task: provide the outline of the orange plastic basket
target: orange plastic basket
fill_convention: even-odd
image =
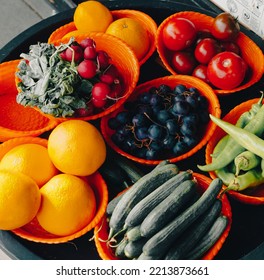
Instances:
[[[251,86],[260,80],[263,74],[264,68],[264,59],[263,54],[260,48],[247,36],[241,32],[236,40],[237,45],[240,47],[241,52],[241,56],[245,61],[249,67],[250,73],[242,84],[236,88],[230,90],[214,89],[217,94],[221,95],[225,95],[245,89]],[[162,33],[164,28],[168,22],[176,18],[182,17],[188,19],[192,21],[196,27],[197,31],[204,31],[202,30],[210,31],[212,26],[213,18],[204,14],[202,14],[197,12],[185,11],[183,12],[179,12],[172,15],[165,19],[158,27],[157,35],[156,40],[157,51],[162,62],[166,69],[172,74],[177,74],[170,63],[171,52],[167,50],[162,41]]]
[[[0,141],[2,142],[16,137],[31,136],[37,136],[55,127],[58,123],[57,121],[48,119],[44,116],[33,109],[28,107],[25,107],[17,103],[16,100],[17,90],[15,80],[15,74],[18,64],[20,60],[13,60],[0,64],[0,100],[1,104],[0,115]]]
[[[76,117],[54,117],[54,116],[42,113],[45,116],[49,118],[60,122],[65,121],[70,119],[93,120],[100,118],[114,111],[122,105],[125,101],[132,93],[136,86],[139,78],[139,74],[140,70],[138,61],[134,53],[129,46],[119,39],[113,36],[103,33],[91,33],[87,34],[75,35],[75,40],[79,42],[88,37],[93,39],[96,43],[96,48],[107,52],[111,59],[111,63],[115,65],[121,75],[122,80],[122,84],[123,94],[115,103],[104,110],[100,112],[84,117],[74,118]],[[56,47],[62,43],[68,43],[68,38],[64,38],[53,42]],[[38,108],[37,111],[41,112]],[[19,81],[17,79],[17,84]]]
[[[147,32],[149,37],[150,45],[148,52],[145,55],[139,62],[140,65],[144,64],[150,57],[154,52],[156,49],[155,41],[157,29],[157,25],[155,21],[147,14],[143,12],[135,10],[127,9],[123,9],[125,10],[117,10],[111,11],[113,18],[113,20],[115,20],[126,17],[138,20],[145,28]],[[57,40],[61,39],[70,32],[77,30],[76,26],[75,26],[74,22],[70,22],[70,23],[64,25],[60,27],[53,32],[51,34],[49,38],[48,39],[48,43],[53,43]]]
[[[104,216],[101,222],[96,226],[94,230],[95,242],[98,253],[102,260],[118,260],[118,258],[114,255],[114,251],[107,244],[107,243],[103,241],[108,239],[109,228],[106,216]],[[230,204],[226,195],[224,194],[222,198],[222,214],[228,218],[228,224],[221,236],[217,241],[206,253],[202,258],[204,260],[210,260],[214,258],[220,250],[229,234],[231,228],[232,220],[232,213]],[[197,180],[198,184],[198,192],[204,192],[212,181],[212,179],[201,174],[197,173],[193,173],[193,177]]]
[[[228,191],[228,195],[237,200],[243,203],[250,204],[264,204],[264,184],[261,185],[254,188],[247,189],[241,192],[232,191]],[[249,110],[250,110],[251,106],[259,101],[257,97],[256,99],[252,99],[244,102],[232,109],[223,119],[224,120],[230,123],[235,124],[238,119],[240,115]],[[226,135],[226,134],[221,128],[217,127],[214,132],[206,147],[205,154],[206,165],[212,162],[211,154],[212,154],[216,145],[222,137]],[[217,176],[214,171],[209,172],[211,178],[216,178]]]
[[[39,224],[36,218],[35,218],[29,223],[24,226],[19,228],[11,231],[16,235],[27,240],[42,243],[48,243],[50,244],[67,242],[83,235],[94,228],[99,222],[102,218],[105,213],[108,201],[108,189],[106,184],[99,172],[95,172],[95,173],[87,177],[81,177],[88,182],[93,189],[96,197],[97,205],[97,211],[95,216],[92,221],[79,231],[73,234],[66,236],[58,236],[49,233],[42,228]],[[47,148],[47,140],[37,137],[32,137],[23,137],[11,139],[5,142],[0,145],[0,160],[8,151],[17,146],[22,144],[33,143],[41,145]]]
[[[182,84],[188,87],[196,87],[202,95],[203,95],[208,99],[209,103],[209,113],[220,118],[221,112],[219,101],[216,95],[210,86],[205,83],[199,79],[194,77],[183,75],[173,75],[155,79],[147,82],[138,86],[131,97],[128,101],[135,99],[138,95],[147,91],[152,87],[157,87],[161,85],[161,84],[165,84],[173,88],[178,84]],[[136,157],[126,152],[119,147],[112,141],[111,137],[115,130],[110,129],[108,125],[108,120],[118,114],[119,112],[124,110],[123,106],[117,110],[105,117],[101,121],[101,130],[104,137],[109,146],[117,152],[122,155],[132,160],[142,164],[153,165],[157,165],[162,160],[148,160],[141,158]],[[186,159],[194,154],[204,146],[205,146],[208,141],[216,128],[216,125],[210,120],[199,143],[187,152],[179,156],[167,159],[171,162],[177,162]]]

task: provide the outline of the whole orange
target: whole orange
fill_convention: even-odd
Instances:
[[[0,165],[0,169],[14,170],[22,173],[32,178],[37,184],[40,187],[45,184],[48,180],[58,173],[58,171],[52,162],[48,154],[47,148],[41,145],[33,143],[29,143],[27,144],[21,144],[13,148],[6,153],[1,160]]]
[[[63,236],[72,234],[82,229],[94,218],[96,210],[96,201],[94,192],[90,185],[82,179],[76,176],[68,174],[60,174],[55,176],[40,189],[42,200],[40,208],[37,214],[37,219],[40,225],[47,231],[56,235]]]
[[[132,48],[136,55],[139,60],[142,59],[147,52],[149,48],[150,44],[149,37],[147,31],[143,25],[138,21],[136,19],[128,18],[121,18],[112,22],[108,27],[106,31],[107,34],[110,34],[119,38],[129,45]]]
[[[112,15],[108,8],[104,5],[98,1],[89,0],[84,2],[80,3],[75,10],[73,18],[74,19],[74,23],[77,29],[81,31],[88,32],[105,32],[108,26],[113,20]]]
[[[99,130],[92,124],[82,120],[70,120],[61,123],[52,131],[48,139],[48,152],[51,159],[54,164],[61,172],[81,176],[86,176],[91,174],[98,170],[99,168],[104,162],[106,158],[106,146],[103,138]]]
[[[38,186],[30,177],[23,174],[22,173],[9,170],[0,170],[0,230],[12,230],[23,226],[30,222],[34,218],[38,211],[40,206],[41,200],[40,190]]]

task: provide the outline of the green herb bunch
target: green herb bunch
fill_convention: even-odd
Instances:
[[[18,85],[20,91],[17,97],[17,102],[24,106],[37,107],[44,113],[52,115],[55,117],[68,117],[73,116],[76,110],[82,108],[87,108],[87,103],[90,98],[90,94],[93,86],[91,82],[82,80],[78,74],[75,63],[63,60],[60,56],[60,52],[69,47],[72,42],[71,40],[66,44],[62,44],[56,48],[53,44],[44,43],[40,43],[30,46],[28,54],[23,53],[20,55],[23,59],[19,62],[17,76],[21,81]]]

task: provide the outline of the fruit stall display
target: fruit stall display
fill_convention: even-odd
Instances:
[[[34,27],[33,35],[23,40],[2,59],[0,66],[1,99],[7,108],[1,110],[0,153],[1,199],[0,218],[1,238],[9,237],[40,258],[54,259],[240,259],[262,242],[260,231],[264,231],[260,215],[263,211],[263,135],[262,120],[264,56],[253,35],[239,25],[228,13],[218,15],[186,4],[155,7],[133,4],[100,3],[96,1],[85,1],[74,9]],[[226,25],[224,32],[219,29],[219,21]],[[85,21],[90,10],[94,16]],[[10,186],[18,182],[18,190]],[[21,199],[26,191],[30,197]],[[225,149],[228,144],[232,151]],[[11,195],[12,200],[5,199]]]

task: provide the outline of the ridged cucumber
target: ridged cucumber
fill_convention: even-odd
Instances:
[[[124,193],[121,194],[115,197],[111,200],[109,202],[107,206],[106,211],[107,215],[109,215],[110,216],[113,212],[114,209]]]
[[[168,180],[178,173],[179,171],[178,167],[174,164],[168,164],[161,167],[156,170],[151,171],[140,179],[125,192],[121,199],[117,204],[110,218],[109,224],[110,230],[109,235],[109,239],[113,233],[117,233],[123,228],[125,220],[128,214],[135,205],[147,195],[158,187],[166,181]]]
[[[199,199],[195,203],[174,219],[162,229],[149,239],[143,248],[144,254],[150,256],[159,256],[165,254],[171,246],[171,245],[189,225],[193,222],[211,206],[214,202],[222,187],[222,181],[217,178],[211,182],[209,186]]]
[[[160,230],[173,219],[194,195],[196,192],[196,182],[189,179],[184,181],[166,198],[162,201],[153,209],[149,213],[142,222],[140,228],[141,235],[145,237],[151,237]]]
[[[196,246],[199,241],[204,235],[211,227],[221,212],[222,207],[222,203],[218,198],[213,205],[193,223],[190,225],[186,231],[184,231],[180,238],[175,242],[166,255],[165,260],[178,260],[184,258],[185,254],[191,249]]]
[[[200,241],[198,245],[190,251],[188,253],[185,258],[189,260],[194,260],[202,257],[216,242],[222,234],[228,224],[228,218],[224,215],[220,215],[209,230]]]
[[[137,225],[140,224],[153,208],[157,206],[160,203],[173,192],[176,188],[180,186],[181,183],[189,179],[191,179],[192,175],[192,171],[184,171],[177,174],[162,184],[156,189],[145,197],[139,202],[135,205],[127,216],[125,222],[125,227],[132,227]]]
[[[119,243],[116,248],[115,251],[115,256],[122,259],[125,258],[126,258],[124,250],[127,244],[128,244],[128,240],[124,238],[119,242]]]

